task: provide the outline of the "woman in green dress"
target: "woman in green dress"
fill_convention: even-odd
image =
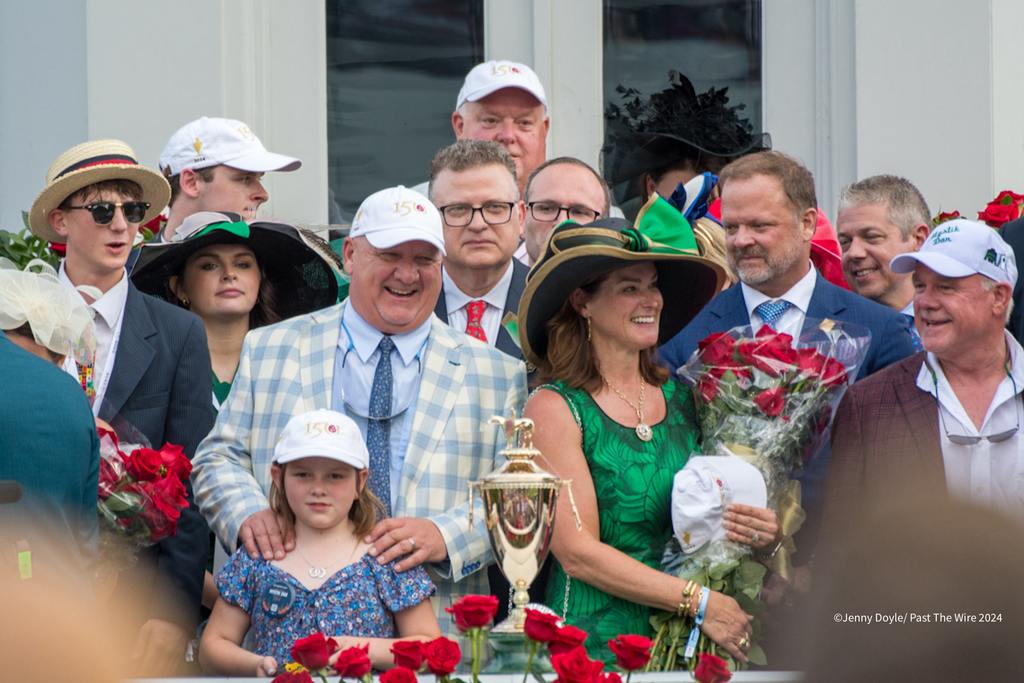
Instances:
[[[553,231],[542,259],[532,268],[519,309],[520,337],[525,356],[536,368],[540,384],[527,403],[524,414],[536,423],[534,444],[544,453],[547,467],[571,484],[584,529],[576,530],[568,496],[560,496],[551,548],[556,560],[548,586],[546,603],[568,622],[588,632],[587,651],[594,657],[611,660],[606,641],[620,634],[651,635],[650,608],[696,613],[700,594],[682,580],[658,570],[671,529],[669,508],[673,477],[700,443],[691,392],[656,362],[656,346],[679,331],[719,289],[726,278],[720,266],[700,256],[690,233],[679,236],[690,243],[674,246],[654,242],[621,219],[602,219],[585,226],[565,222]],[[744,661],[741,644],[749,642],[749,617],[731,597],[711,592],[702,629],[714,640]]]

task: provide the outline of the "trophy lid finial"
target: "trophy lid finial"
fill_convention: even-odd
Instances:
[[[508,449],[533,449],[532,440],[533,436],[534,422],[528,418],[517,418],[516,411],[512,410],[510,417],[492,416],[488,423],[500,426],[506,435]]]

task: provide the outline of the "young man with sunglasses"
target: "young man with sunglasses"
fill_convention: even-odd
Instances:
[[[111,424],[124,443],[140,441],[139,434],[156,449],[168,442],[183,446],[189,458],[213,425],[214,413],[208,396],[211,370],[203,324],[195,315],[137,291],[126,274],[125,265],[140,224],[158,215],[171,194],[166,180],[158,173],[139,165],[131,148],[119,140],[98,140],[80,144],[60,155],[47,172],[47,183],[29,212],[32,232],[49,241],[66,244],[66,254],[58,275],[68,287],[91,286],[102,292],[97,300],[82,294],[95,314],[97,347],[94,363],[79,366],[72,359],[64,367],[78,380],[89,399],[95,416]],[[189,493],[190,506],[181,513],[175,535],[141,551],[137,566],[120,573],[117,596],[124,599],[142,598],[146,603],[133,606],[146,618],[138,627],[133,652],[137,675],[175,675],[184,661],[185,649],[196,625],[208,544],[208,531]]]
[[[1024,382],[1024,350],[1004,326],[1011,310],[1013,289],[1018,275],[1013,252],[994,229],[973,221],[958,219],[937,226],[919,251],[900,254],[891,260],[892,272],[912,275],[915,322],[925,350],[855,384],[841,403],[833,430],[833,457],[826,494],[826,524],[837,530],[847,519],[852,505],[868,505],[908,488],[972,501],[1020,516],[1024,511],[1024,442],[1020,431]]]

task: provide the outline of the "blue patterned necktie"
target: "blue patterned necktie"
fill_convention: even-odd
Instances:
[[[776,323],[792,305],[789,301],[781,300],[767,301],[762,303],[755,308],[755,312],[761,319],[763,324],[769,326],[773,329],[776,329]]]
[[[387,336],[383,336],[379,344],[380,356],[375,370],[371,392],[369,408],[369,418],[367,430],[367,446],[370,458],[369,488],[383,503],[387,516],[391,515],[390,475],[391,465],[390,440],[390,421],[391,417],[393,376],[390,356],[395,347],[393,340]]]
[[[924,350],[918,331],[916,329],[914,322],[914,316],[905,313],[902,314],[908,323],[914,349],[917,352]]]

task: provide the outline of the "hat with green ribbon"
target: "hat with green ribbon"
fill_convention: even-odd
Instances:
[[[175,303],[176,299],[168,284],[170,278],[181,273],[188,259],[200,249],[213,244],[241,244],[251,248],[263,274],[273,284],[276,295],[275,307],[282,319],[306,313],[337,303],[339,282],[337,275],[340,265],[329,260],[330,247],[313,243],[314,238],[294,225],[269,221],[244,222],[238,214],[227,212],[200,212],[187,217],[176,231],[170,242],[144,244],[131,274],[132,281],[140,291]]]
[[[727,279],[722,267],[700,255],[692,230],[677,209],[658,197],[663,207],[657,204],[641,213],[636,228],[623,219],[605,218],[583,225],[567,221],[555,227],[549,237],[542,258],[531,268],[518,311],[519,337],[524,356],[535,366],[547,353],[548,321],[554,317],[575,289],[619,268],[642,262],[653,262],[658,270],[658,280],[665,302],[660,320],[659,343],[665,342],[682,329],[721,288]]]

